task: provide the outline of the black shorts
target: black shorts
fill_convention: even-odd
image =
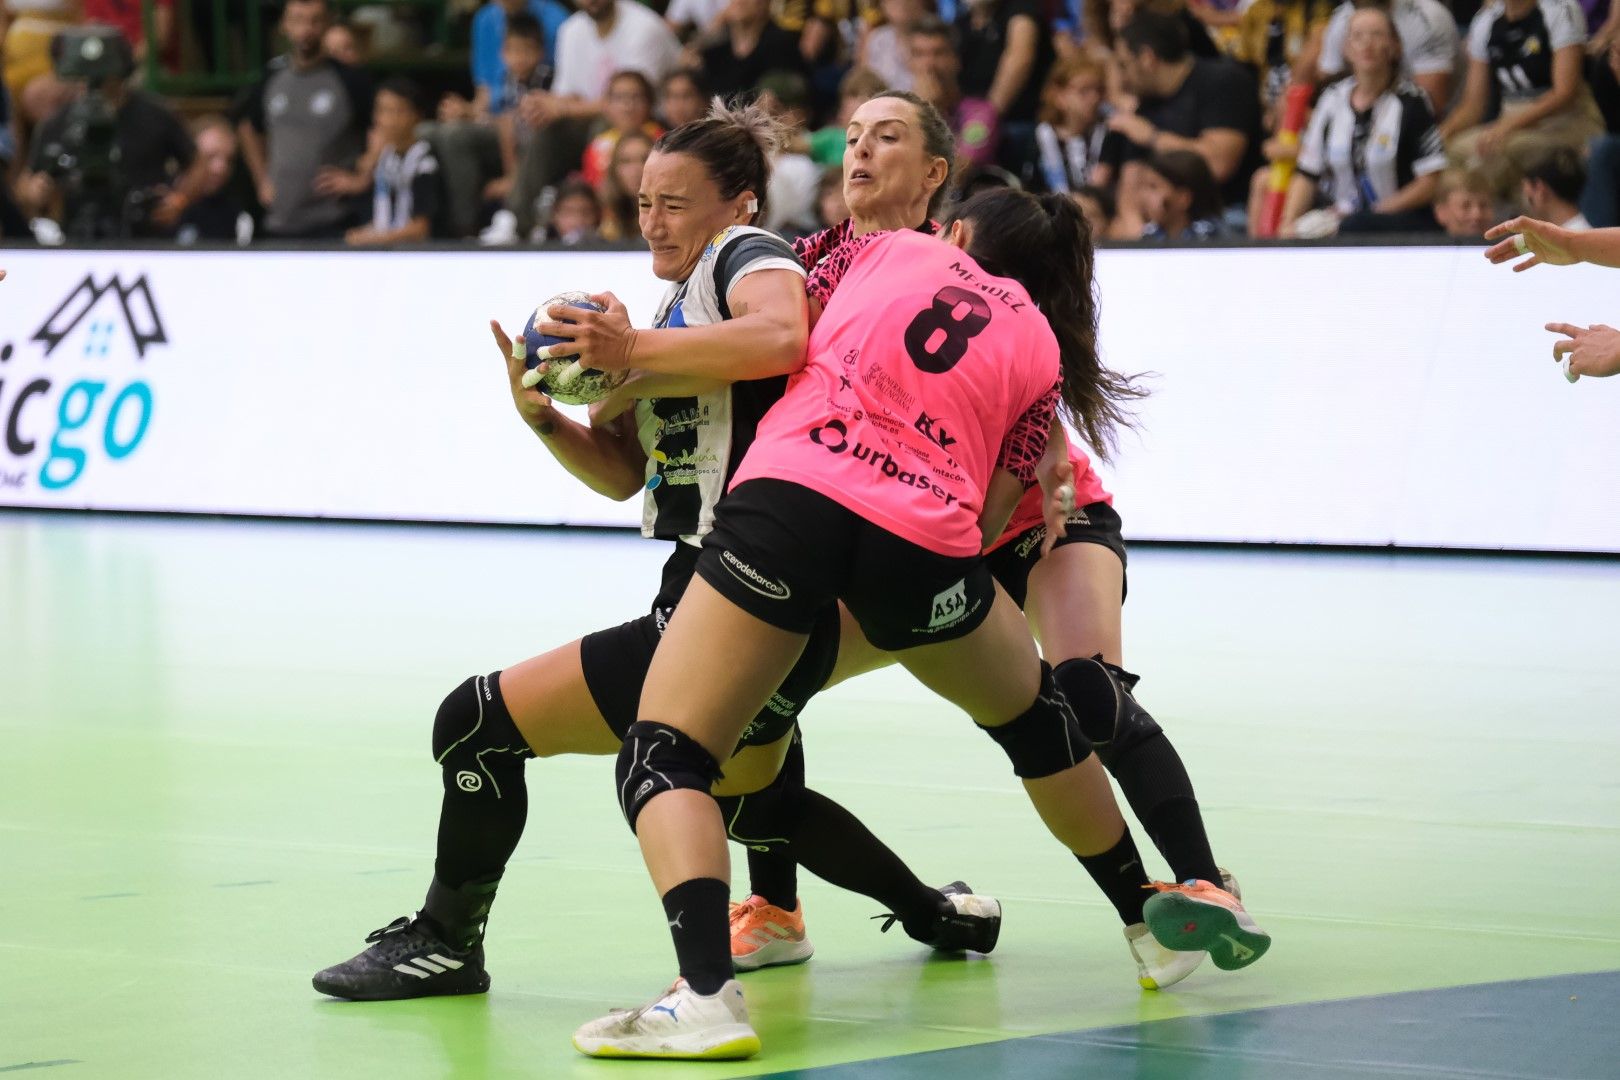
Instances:
[[[1016,538],[996,549],[985,557],[992,574],[1021,609],[1026,603],[1029,574],[1041,557],[1041,548],[1048,531],[1043,523],[1027,529]],[[1105,502],[1097,502],[1077,509],[1066,519],[1065,536],[1056,542],[1055,547],[1078,543],[1090,543],[1106,547],[1115,552],[1124,567],[1128,558],[1121,533],[1121,518],[1111,505]]]
[[[983,622],[994,600],[994,582],[981,556],[945,557],[886,531],[825,496],[797,484],[772,478],[746,481],[718,503],[714,530],[706,537],[696,572],[731,602],[770,625],[793,632],[810,633],[841,598],[873,646],[886,652],[964,637]]]
[[[699,556],[699,548],[682,542],[665,564],[661,589],[649,613],[615,627],[591,633],[581,640],[581,662],[587,687],[611,730],[622,740],[630,725],[636,721],[641,695],[655,649],[673,611],[690,580]],[[821,614],[810,631],[810,639],[797,663],[767,705],[749,725],[739,740],[739,746],[771,744],[792,730],[803,707],[827,682],[836,661],[839,639],[839,621],[836,607]]]

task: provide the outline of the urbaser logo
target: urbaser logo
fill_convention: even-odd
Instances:
[[[169,341],[146,274],[126,284],[117,274],[98,282],[93,273],[81,280],[25,343],[0,341],[0,420],[3,424],[5,457],[0,457],[0,489],[62,491],[79,481],[100,457],[116,463],[132,455],[146,438],[154,413],[153,391],[144,376],[150,350]]]

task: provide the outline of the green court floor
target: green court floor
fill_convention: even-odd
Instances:
[[[709,1067],[588,1062],[569,1048],[570,1030],[609,1006],[639,1004],[673,977],[672,957],[657,902],[613,802],[608,758],[532,762],[530,824],[489,927],[492,992],[484,998],[362,1005],[326,1001],[309,988],[311,973],[360,949],[364,934],[419,905],[429,876],[440,783],[428,749],[433,710],[454,683],[641,612],[656,580],[659,547],[621,534],[88,517],[0,512],[0,1073],[68,1077],[753,1077],[857,1063],[825,1077],[1271,1076],[1318,1055],[1339,1070],[1291,1075],[1586,1076],[1590,1060],[1620,1061],[1613,985],[1516,981],[1620,970],[1620,564],[1582,561],[1148,550],[1133,553],[1126,664],[1144,675],[1139,695],[1177,741],[1197,782],[1219,859],[1240,876],[1249,907],[1277,942],[1260,965],[1233,975],[1207,967],[1167,994],[1141,993],[1115,919],[1077,866],[1044,835],[995,746],[897,672],[867,676],[816,701],[805,724],[811,782],[860,813],[928,879],[964,878],[1006,905],[1002,941],[992,958],[933,959],[898,932],[879,935],[871,903],[807,879],[802,890],[817,955],[808,965],[745,978],[765,1052],[752,1062]],[[1408,1036],[1430,998],[1376,996],[1462,985],[1463,1015],[1500,1000],[1491,1028],[1505,1047],[1549,1044],[1535,1072],[1457,1027],[1420,1061]]]

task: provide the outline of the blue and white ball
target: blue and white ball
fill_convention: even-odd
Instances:
[[[575,307],[598,312],[606,310],[581,292],[571,291],[558,294],[540,304],[526,321],[521,337],[524,347],[524,364],[531,371],[543,362],[548,365],[536,388],[556,401],[567,404],[588,405],[602,399],[624,380],[626,372],[610,372],[579,366],[577,355],[561,356],[544,361],[538,355],[540,349],[568,341],[541,333],[536,328],[537,324],[554,320],[546,313],[553,307]]]

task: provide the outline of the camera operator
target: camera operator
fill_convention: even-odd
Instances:
[[[165,235],[164,213],[154,214],[159,202],[196,156],[193,142],[176,116],[160,99],[128,84],[134,61],[127,41],[113,28],[93,27],[59,33],[52,46],[58,78],[78,84],[78,96],[43,123],[34,137],[28,168],[17,184],[17,199],[31,215],[56,218],[71,240],[84,240]]]

